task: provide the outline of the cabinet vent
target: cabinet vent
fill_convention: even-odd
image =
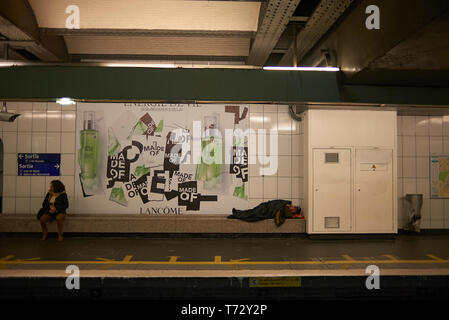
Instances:
[[[325,153],[325,163],[338,163],[339,161],[339,154],[337,153]]]
[[[325,228],[340,228],[340,217],[325,217]]]

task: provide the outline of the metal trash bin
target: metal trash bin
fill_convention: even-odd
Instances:
[[[405,230],[411,230],[409,231],[419,232],[420,230],[421,218],[421,210],[423,202],[423,195],[421,194],[407,194],[405,197],[406,200],[408,205],[407,206],[408,219],[407,223],[405,227]]]

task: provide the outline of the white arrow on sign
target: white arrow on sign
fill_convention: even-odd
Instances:
[[[23,157],[22,153],[21,155],[20,153],[19,158],[22,159]]]
[[[55,167],[57,169],[60,167],[59,164],[56,164]]]

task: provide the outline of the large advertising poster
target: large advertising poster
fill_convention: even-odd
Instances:
[[[76,204],[78,213],[106,213],[164,215],[193,214],[230,214],[233,208],[248,209],[248,142],[247,137],[232,136],[226,144],[225,137],[225,130],[248,129],[248,105],[221,105],[128,103],[79,103],[77,107],[76,172]]]

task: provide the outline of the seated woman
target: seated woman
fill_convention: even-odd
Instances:
[[[42,230],[42,236],[41,240],[46,240],[48,233],[46,224],[50,221],[57,220],[58,236],[58,241],[63,241],[63,223],[66,213],[66,209],[69,207],[67,194],[65,192],[65,187],[61,181],[57,180],[51,181],[49,190],[46,196],[38,215],[40,222]]]

